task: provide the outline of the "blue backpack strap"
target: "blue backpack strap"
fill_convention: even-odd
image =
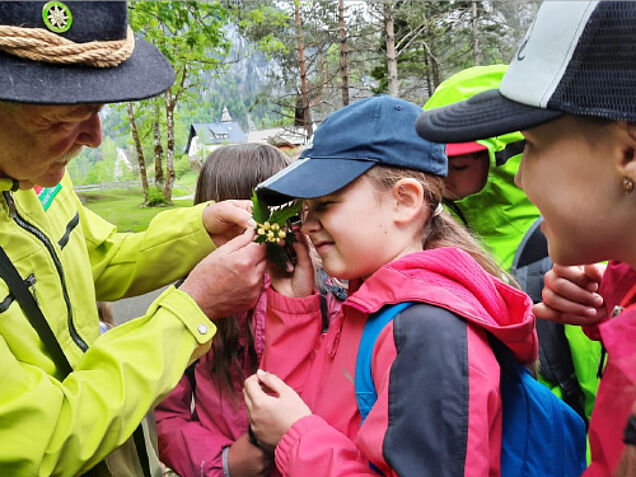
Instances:
[[[355,378],[355,388],[358,407],[362,417],[361,425],[363,424],[369,412],[377,400],[377,393],[374,385],[371,368],[372,360],[372,355],[375,343],[380,333],[389,322],[390,322],[402,311],[413,304],[413,302],[398,303],[400,304],[386,306],[374,314],[369,315],[365,324],[359,346],[356,363]]]
[[[362,417],[361,423],[361,427],[371,409],[377,400],[377,394],[373,380],[372,371],[372,355],[375,344],[379,335],[386,325],[390,322],[402,311],[413,304],[413,302],[404,302],[394,305],[387,305],[377,312],[368,316],[364,327],[357,354],[355,376],[355,388],[358,407]],[[369,462],[370,468],[380,475],[384,474],[371,462]]]

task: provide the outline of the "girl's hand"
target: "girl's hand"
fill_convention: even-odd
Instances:
[[[295,391],[283,381],[275,375],[259,369],[255,374],[246,379],[243,391],[251,427],[259,443],[274,449],[282,437],[297,420],[312,414],[309,408]]]
[[[602,319],[607,313],[601,296],[597,293],[601,279],[606,267],[602,264],[597,264],[581,266],[562,266],[555,263],[552,269],[546,273],[544,279],[545,283],[542,293],[543,302],[534,305],[534,313],[537,318],[568,324],[581,325],[590,325]]]
[[[282,271],[276,266],[272,264],[268,269],[271,280],[271,285],[279,294],[291,297],[305,297],[311,295],[314,289],[315,274],[313,263],[309,254],[309,247],[306,236],[299,232],[296,235],[297,241],[292,244],[295,253],[297,258],[297,262],[295,266],[288,261],[288,266],[287,273]]]
[[[271,456],[261,449],[250,443],[248,434],[246,433],[239,437],[230,447],[228,458],[228,462],[229,472],[232,477],[264,477],[268,475],[272,462]]]

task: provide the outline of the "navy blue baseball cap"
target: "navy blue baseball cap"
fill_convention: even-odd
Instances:
[[[278,205],[299,198],[306,199],[319,197],[330,194],[344,187],[377,164],[421,171],[441,176],[447,176],[448,165],[444,144],[432,143],[418,136],[415,129],[415,121],[423,111],[420,106],[398,98],[382,95],[364,99],[344,107],[328,116],[315,132],[312,145],[306,148],[297,161],[257,186],[256,191],[258,196],[270,205]]]

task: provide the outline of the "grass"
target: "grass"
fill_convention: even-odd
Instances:
[[[174,200],[174,206],[168,207],[143,207],[143,194],[141,190],[124,190],[112,190],[96,192],[82,192],[78,194],[85,206],[108,221],[116,225],[121,232],[137,232],[146,229],[149,222],[157,213],[177,207],[192,206],[192,199],[180,200]],[[178,197],[191,193],[185,189],[175,187],[173,191],[173,197]]]

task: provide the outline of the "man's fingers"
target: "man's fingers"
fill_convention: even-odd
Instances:
[[[236,251],[250,245],[253,241],[255,232],[252,228],[244,230],[244,232],[238,235],[224,244],[218,249],[223,249],[229,252]],[[257,248],[260,244],[253,243]]]
[[[227,224],[235,224],[243,228],[253,227],[255,225],[250,210],[250,201],[239,201],[229,200],[213,204],[208,207],[210,216],[208,220],[212,220],[222,227],[227,227]],[[216,230],[213,224],[212,229],[208,231],[213,234],[221,232]]]

